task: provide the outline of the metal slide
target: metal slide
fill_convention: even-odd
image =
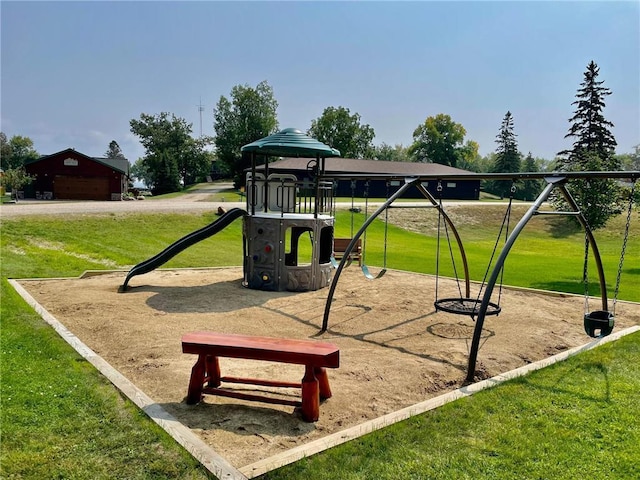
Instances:
[[[128,283],[132,277],[147,273],[161,266],[183,250],[219,232],[225,228],[238,218],[242,217],[248,213],[244,210],[239,208],[233,208],[208,225],[185,236],[175,242],[153,257],[136,265],[129,271],[123,284],[118,291],[122,292],[126,291]]]

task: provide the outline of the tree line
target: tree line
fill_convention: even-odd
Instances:
[[[561,152],[552,160],[534,157],[530,151],[526,156],[519,150],[513,113],[507,111],[498,130],[495,151],[483,157],[479,153],[478,142],[465,139],[467,131],[444,112],[429,117],[414,129],[412,145],[374,145],[375,131],[370,125],[363,122],[360,115],[342,106],[328,106],[311,124],[307,131],[309,135],[339,150],[343,158],[412,162],[438,163],[479,173],[497,172],[601,170],[640,169],[640,145],[636,146],[634,152],[615,155],[616,142],[611,130],[614,125],[603,116],[604,98],[612,93],[598,79],[599,67],[592,61],[588,66],[574,102],[576,109],[569,120],[570,128],[565,137],[574,140],[572,148]],[[214,109],[213,136],[193,137],[193,126],[184,119],[167,112],[152,115],[144,113],[130,121],[130,131],[139,138],[146,153],[131,166],[131,175],[141,180],[156,194],[173,192],[193,183],[204,180],[211,173],[213,164],[218,175],[233,179],[236,187],[244,185],[244,172],[250,160],[240,152],[242,146],[274,133],[279,129],[276,110],[278,106],[273,89],[265,80],[253,87],[246,85],[234,85],[228,97],[221,95]],[[8,141],[2,133],[2,169],[10,172],[38,154],[29,138],[17,136]],[[504,181],[485,181],[483,190],[501,197],[510,196],[526,200],[533,200],[543,187],[540,181],[528,180],[515,185]],[[596,188],[583,182],[578,188],[574,188],[580,204],[598,204],[597,198],[613,198],[618,194],[615,181]],[[615,201],[599,209],[603,219],[619,210]],[[106,155],[122,154],[114,140]],[[595,216],[590,219],[596,229],[603,222]]]
[[[513,113],[507,111],[498,130],[495,151],[483,157],[479,153],[479,143],[465,138],[467,133],[463,125],[454,121],[448,114],[440,113],[429,117],[414,129],[412,145],[374,145],[375,132],[372,126],[363,122],[360,115],[343,106],[332,106],[325,108],[321,115],[312,121],[307,134],[339,150],[343,158],[364,158],[376,160],[438,163],[480,173],[504,173],[545,171],[602,170],[637,169],[640,165],[640,145],[631,154],[615,155],[616,144],[610,129],[614,125],[603,117],[604,97],[611,93],[597,78],[599,70],[594,61],[588,65],[575,102],[576,110],[569,120],[570,128],[565,137],[574,139],[573,148],[558,153],[555,159],[550,160],[536,157],[530,152],[525,155],[519,150]],[[236,187],[244,185],[244,172],[249,166],[249,158],[241,154],[241,146],[274,133],[279,129],[277,114],[278,103],[272,88],[266,81],[262,81],[255,88],[248,85],[238,85],[232,88],[229,97],[221,96],[214,109],[214,135],[200,140],[199,148],[211,145],[214,153],[210,156],[221,174],[233,179]],[[515,183],[504,181],[485,181],[483,187],[484,191],[503,197],[513,195],[516,199],[533,200],[543,188],[542,181],[528,180]],[[142,114],[141,120],[131,120],[132,132],[140,136],[148,154],[140,161],[145,169],[159,173],[169,169],[159,158],[158,148],[149,146],[141,125],[153,125],[169,114],[152,117]],[[615,197],[615,182],[610,182],[609,187],[601,192],[601,197]],[[594,199],[580,197],[577,190],[588,190],[584,184],[578,189],[574,189],[581,203],[592,204]],[[619,209],[615,203],[601,210],[605,217]],[[602,222],[594,217],[590,219],[596,229]],[[146,182],[158,187],[159,183],[150,178]],[[190,126],[182,125],[190,135]],[[175,155],[178,165],[182,164],[179,156]],[[202,172],[207,167],[203,161]],[[175,180],[171,188],[177,188]],[[183,174],[182,182],[188,181]]]

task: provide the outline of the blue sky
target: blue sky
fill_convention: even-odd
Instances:
[[[444,112],[467,129],[465,140],[477,140],[483,155],[495,150],[495,137],[507,109],[512,112],[521,152],[549,159],[572,144],[565,137],[574,108],[572,104],[587,65],[593,59],[601,69],[599,78],[614,92],[606,101],[605,117],[613,123],[619,153],[630,152],[640,141],[640,2],[155,2],[1,2],[1,130],[8,135],[29,135],[39,153],[48,154],[70,147],[92,156],[101,156],[114,139],[133,163],[145,151],[129,130],[129,121],[143,113],[171,112],[193,124],[194,136],[200,132],[199,101],[203,103],[202,132],[213,136],[213,109],[221,95],[229,97],[233,86],[268,81],[275,91],[279,126],[306,130],[327,106],[345,106],[376,130],[375,143],[411,145],[413,130],[428,117]]]

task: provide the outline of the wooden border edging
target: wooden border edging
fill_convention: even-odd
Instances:
[[[109,380],[116,387],[191,454],[208,470],[220,479],[229,480],[247,480],[247,477],[203,441],[199,437],[170,414],[101,357],[94,352],[43,307],[14,279],[7,280],[18,293],[60,336]]]
[[[626,335],[640,331],[640,326],[633,326],[605,337],[594,340],[584,345],[575,347],[547,358],[518,368],[479,382],[469,385],[377,418],[316,440],[246,466],[240,469],[249,479],[273,470],[380,429],[462,398],[467,397],[482,390],[495,386],[508,380],[523,376],[533,371],[541,369],[601,345],[618,339]]]

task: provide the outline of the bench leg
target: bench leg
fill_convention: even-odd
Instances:
[[[319,384],[319,391],[320,399],[322,400],[330,398],[332,395],[327,374],[325,368],[321,367],[316,367],[314,370],[315,375],[318,380]]]
[[[218,358],[214,356],[210,355],[206,355],[205,363],[206,369],[206,375],[208,378],[207,386],[212,388],[219,387],[221,383],[220,376],[220,370]]]
[[[314,372],[314,367],[310,366],[305,366],[305,374],[302,380],[302,406],[301,410],[303,419],[308,422],[313,422],[317,421],[319,417],[320,399],[320,392],[319,383]]]
[[[199,403],[201,401],[203,385],[206,371],[206,355],[199,355],[197,362],[192,368],[186,403],[191,405]]]

